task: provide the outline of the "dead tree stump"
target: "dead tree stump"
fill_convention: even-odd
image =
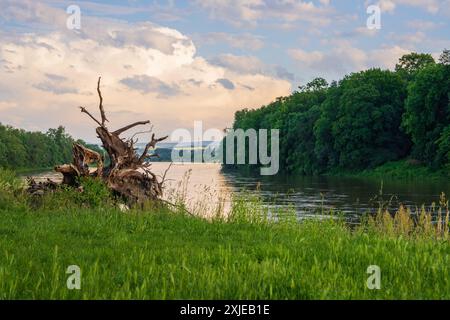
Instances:
[[[114,131],[110,131],[104,123],[108,122],[103,105],[103,99],[100,87],[101,76],[99,77],[97,85],[97,91],[99,98],[100,121],[95,118],[86,108],[80,107],[82,113],[86,114],[98,125],[96,132],[105,150],[109,157],[109,162],[108,166],[104,167],[104,160],[100,154],[77,143],[73,147],[73,160],[71,164],[56,166],[55,170],[63,174],[63,184],[76,187],[78,182],[78,177],[97,177],[103,179],[108,187],[116,194],[126,200],[129,205],[141,204],[149,200],[158,200],[162,197],[164,178],[160,182],[150,169],[151,165],[146,160],[155,154],[149,155],[150,148],[155,148],[157,143],[168,137],[156,138],[154,132],[141,155],[137,154],[135,147],[136,140],[134,140],[134,136],[130,139],[124,139],[120,137],[121,134],[135,127],[150,124],[150,121],[139,121]],[[91,171],[88,166],[96,162],[97,167],[95,171]]]

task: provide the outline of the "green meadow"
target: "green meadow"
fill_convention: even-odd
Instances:
[[[364,218],[359,226],[350,226],[337,214],[298,221],[289,211],[267,219],[264,208],[255,196],[244,199],[234,199],[230,216],[217,215],[208,218],[191,216],[179,207],[168,208],[149,205],[138,210],[120,211],[100,183],[94,182],[87,185],[83,194],[68,190],[41,197],[30,198],[22,191],[20,183],[11,172],[0,170],[0,299],[450,299],[450,243],[448,239],[448,201],[443,197],[431,212],[422,211],[415,219],[408,210],[401,208],[395,215],[380,211],[377,216]],[[68,290],[67,280],[71,274],[65,273],[70,265],[80,266],[81,274],[81,289]],[[381,272],[380,289],[369,289],[366,282],[371,275],[367,271],[371,265],[379,266]]]

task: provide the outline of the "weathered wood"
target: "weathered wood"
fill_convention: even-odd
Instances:
[[[150,123],[150,121],[146,120],[148,121],[142,121],[136,122],[132,124],[126,126],[113,132],[113,134],[117,135],[118,136],[122,133],[130,129],[139,125],[145,125]]]
[[[101,77],[99,77],[97,85],[97,91],[99,98],[99,109],[101,118],[101,122],[94,117],[86,108],[80,107],[82,113],[86,114],[98,125],[96,132],[101,142],[109,157],[110,162],[108,166],[104,168],[104,160],[100,154],[77,143],[73,146],[73,160],[71,164],[62,165],[55,167],[55,170],[63,174],[63,183],[70,186],[77,187],[79,177],[98,177],[104,180],[107,186],[116,194],[120,196],[130,204],[136,204],[143,203],[148,200],[158,200],[162,197],[164,178],[160,182],[157,178],[149,169],[150,166],[144,162],[148,157],[153,156],[148,154],[150,148],[155,148],[157,143],[166,139],[168,137],[156,138],[154,133],[153,133],[142,154],[138,155],[134,148],[134,143],[133,139],[125,140],[119,137],[120,134],[139,125],[145,125],[150,123],[150,121],[139,121],[126,126],[115,131],[110,132],[104,122],[108,122],[103,105],[103,97],[100,88]],[[94,172],[90,172],[89,165],[97,163],[97,168]]]
[[[109,122],[106,117],[103,105],[103,98],[101,93],[100,86],[101,77],[98,78],[97,88],[97,92],[99,96],[99,107],[102,121],[101,125],[103,126],[105,125],[105,121]]]

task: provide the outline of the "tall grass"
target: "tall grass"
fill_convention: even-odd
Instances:
[[[450,244],[448,240],[448,201],[444,198],[428,212],[423,208],[421,215],[413,215],[406,207],[392,213],[382,210],[375,216],[367,216],[358,227],[349,227],[345,220],[334,214],[330,218],[298,220],[293,210],[275,211],[263,205],[257,193],[233,199],[231,211],[227,216],[210,214],[208,218],[189,215],[182,209],[149,206],[150,209],[121,211],[113,200],[100,202],[94,200],[103,197],[102,186],[94,183],[85,187],[86,196],[67,190],[44,197],[38,205],[19,190],[10,187],[14,181],[0,192],[8,196],[0,204],[0,298],[7,299],[450,299]],[[81,290],[69,290],[66,285],[67,277],[66,270],[69,265],[78,265],[81,269]],[[369,265],[378,265],[381,269],[381,290],[371,290],[366,286]]]

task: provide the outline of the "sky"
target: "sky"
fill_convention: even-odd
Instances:
[[[414,51],[432,54],[436,59],[445,48],[450,48],[450,0],[232,0],[66,1],[0,0],[0,122],[27,130],[42,131],[62,124],[72,136],[91,142],[96,142],[95,124],[77,109],[82,105],[98,117],[97,78],[102,77],[102,91],[110,128],[114,129],[135,121],[150,120],[157,135],[171,134],[175,129],[192,129],[195,121],[202,121],[203,130],[212,128],[223,129],[231,126],[235,111],[245,108],[258,108],[292,92],[316,77],[323,77],[329,81],[342,79],[346,74],[374,67],[392,70],[401,55]],[[380,29],[368,29],[367,22],[372,17],[367,8],[372,5],[380,7]],[[73,9],[73,5],[80,9],[80,15]]]

